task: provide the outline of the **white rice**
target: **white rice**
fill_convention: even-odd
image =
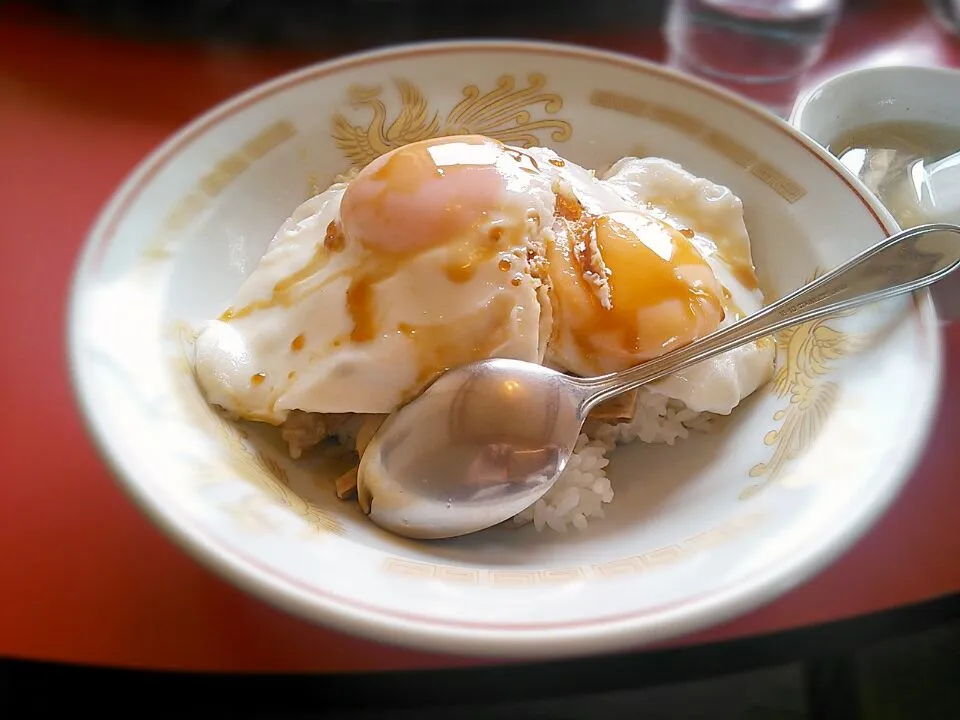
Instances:
[[[638,440],[642,442],[674,444],[678,439],[684,439],[693,431],[708,431],[711,419],[709,414],[691,411],[681,403],[647,389],[638,392],[636,412],[632,420],[614,425],[598,421],[588,421],[571,457],[566,467],[554,486],[531,507],[516,515],[512,521],[517,525],[525,525],[532,522],[538,532],[548,528],[562,534],[571,526],[581,531],[587,528],[590,518],[604,518],[604,506],[614,499],[614,490],[605,472],[609,461],[606,455],[618,445]]]
[[[616,424],[595,420],[588,420],[564,471],[550,491],[535,503],[512,519],[514,524],[520,526],[532,523],[537,531],[550,530],[563,534],[571,526],[579,530],[586,529],[591,518],[604,518],[604,506],[612,502],[615,492],[605,471],[610,461],[606,455],[618,445],[633,442],[674,444],[677,440],[687,438],[691,431],[709,431],[712,415],[689,410],[680,402],[643,387],[638,393],[633,419]],[[365,441],[360,437],[365,415],[344,416],[336,425],[318,415],[302,414],[281,431],[292,457],[296,458],[319,437],[325,435],[336,441],[327,447],[328,451],[347,453],[353,452],[358,440],[365,446]]]

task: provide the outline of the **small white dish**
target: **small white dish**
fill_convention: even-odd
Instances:
[[[919,122],[956,128],[960,126],[960,69],[899,65],[869,67],[847,71],[828,78],[805,93],[797,101],[790,114],[788,122],[826,149],[852,131],[868,125],[905,122]],[[939,194],[935,208],[929,196],[930,187],[922,187],[930,178],[919,177],[903,183],[905,192],[909,192],[908,183],[917,186],[917,216],[926,222],[960,222],[960,171],[955,158],[940,166],[940,173],[933,186]],[[934,286],[931,292],[941,317],[950,320],[960,317],[960,278],[949,278]]]
[[[868,124],[907,121],[915,121],[955,126],[960,115],[960,71],[954,69],[896,65],[855,69],[832,76],[806,92],[798,99],[789,116],[789,122],[825,147],[848,132]]]
[[[625,154],[671,157],[695,173],[729,186],[743,199],[761,283],[778,296],[895,230],[891,217],[829,154],[787,124],[721,90],[633,58],[564,45],[494,41],[419,44],[352,56],[295,72],[244,93],[195,121],[154,152],[119,189],[93,228],[76,274],[69,316],[70,358],[77,395],[100,450],[134,500],[185,549],[242,587],[301,616],[374,639],[446,652],[524,657],[574,655],[635,647],[708,626],[754,608],[809,577],[852,543],[893,501],[923,448],[941,381],[937,321],[926,293],[802,327],[781,340],[779,382],[754,394],[714,434],[692,437],[673,447],[635,444],[616,451],[609,470],[618,494],[604,521],[565,535],[504,527],[451,542],[415,543],[390,536],[368,522],[353,503],[342,503],[309,463],[290,461],[276,446],[247,440],[210,410],[195,386],[179,339],[184,327],[217,314],[262,253],[275,230],[297,204],[372,151],[334,141],[331,120],[341,114],[378,151],[389,145],[379,128],[395,122],[403,105],[396,81],[409,82],[408,109],[420,98],[442,124],[467,116],[466,128],[516,143],[537,140],[580,164],[601,169]]]

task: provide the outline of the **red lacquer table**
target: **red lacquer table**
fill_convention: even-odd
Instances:
[[[37,14],[8,8],[0,13],[0,303],[3,313],[0,372],[4,413],[0,467],[0,656],[135,667],[233,671],[351,671],[449,667],[479,663],[472,659],[425,654],[371,643],[302,622],[249,597],[196,564],[149,523],[116,486],[85,433],[68,385],[63,337],[65,301],[74,262],[89,225],[113,189],[151,148],[195,115],[239,91],[286,70],[320,59],[318,55],[145,46],[56,26]],[[788,595],[742,618],[672,643],[682,645],[767,633],[861,615],[960,590],[960,324],[944,327],[947,371],[941,410],[922,463],[892,510],[837,563]],[[852,65],[898,62],[960,66],[960,42],[938,27],[917,2],[888,1],[849,11],[835,36],[830,53],[809,81]],[[562,38],[658,59],[664,54],[658,30],[651,28],[618,35]]]

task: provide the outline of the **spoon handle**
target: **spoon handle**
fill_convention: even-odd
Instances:
[[[937,223],[919,226],[897,233],[871,247],[838,267],[742,320],[679,349],[630,369],[581,381],[587,396],[583,406],[585,412],[600,402],[686,368],[711,357],[786,328],[826,315],[921,289],[941,279],[960,266],[960,237],[960,225]]]

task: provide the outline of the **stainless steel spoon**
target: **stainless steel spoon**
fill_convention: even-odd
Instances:
[[[653,360],[621,372],[593,378],[572,377],[533,363],[503,359],[480,361],[449,370],[427,387],[419,396],[390,415],[380,427],[363,454],[358,473],[358,494],[361,507],[377,525],[398,535],[419,539],[437,539],[464,535],[483,530],[508,519],[536,502],[555,482],[569,458],[590,410],[601,402],[746,343],[818,317],[924,288],[960,266],[960,225],[932,224],[915,227],[889,237],[828,273],[739,322]]]

